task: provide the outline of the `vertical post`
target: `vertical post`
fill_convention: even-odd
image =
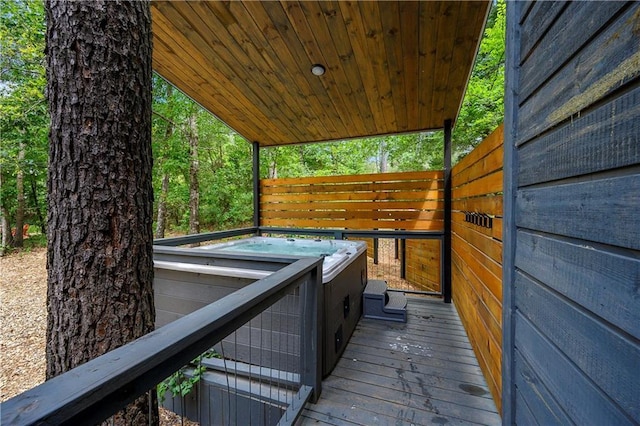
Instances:
[[[373,262],[376,266],[379,262],[379,243],[378,238],[374,238],[373,241]]]
[[[322,303],[324,299],[322,279],[322,262],[320,261],[300,289],[300,319],[300,373],[301,385],[306,385],[313,388],[313,393],[311,397],[311,402],[316,403],[321,393],[322,373],[322,360],[323,348],[322,344],[323,328],[323,314]]]
[[[444,232],[443,257],[443,294],[445,303],[451,303],[452,292],[451,271],[451,223],[452,215],[451,210],[452,204],[451,200],[452,196],[451,169],[451,145],[452,123],[451,118],[444,121]]]
[[[253,221],[254,227],[258,228],[260,225],[260,154],[259,152],[260,148],[258,142],[253,142],[253,210]],[[259,234],[259,230],[256,230],[256,233]]]
[[[400,263],[400,278],[405,280],[406,276],[406,239],[404,238],[399,240],[400,248],[400,255],[399,253],[401,265]]]
[[[513,285],[515,278],[515,261],[517,226],[515,210],[515,202],[518,185],[518,170],[519,166],[518,153],[515,144],[517,135],[518,107],[519,103],[520,53],[520,9],[524,6],[519,2],[507,2],[506,15],[506,43],[504,129],[503,188],[503,261],[502,291],[503,303],[502,320],[503,324],[502,333],[502,417],[504,425],[515,424],[516,401],[515,380],[515,303],[515,293]]]

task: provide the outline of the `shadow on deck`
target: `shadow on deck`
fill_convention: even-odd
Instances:
[[[323,381],[321,397],[317,404],[308,404],[297,424],[302,425],[379,425],[473,424],[498,425],[501,421],[455,308],[437,299],[410,297],[408,305],[408,322],[404,324],[367,319],[361,319],[342,357],[330,376]]]

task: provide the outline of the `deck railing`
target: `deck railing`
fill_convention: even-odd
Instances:
[[[300,260],[290,260],[288,264],[268,276],[138,339],[48,381],[1,404],[1,424],[93,424],[100,423],[140,396],[153,390],[157,384],[286,296],[298,288],[300,308],[299,373],[294,377],[298,383],[280,424],[292,424],[307,400],[317,400],[321,391],[321,365],[322,341],[320,333],[321,322],[322,260],[313,258],[305,258]],[[246,366],[251,370],[262,372],[261,366]]]

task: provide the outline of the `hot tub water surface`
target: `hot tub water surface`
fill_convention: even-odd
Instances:
[[[270,237],[253,237],[233,241],[203,246],[199,249],[214,251],[238,253],[244,253],[276,255],[323,257],[323,283],[328,283],[351,262],[362,253],[366,251],[366,243],[359,241],[307,239],[289,239]]]

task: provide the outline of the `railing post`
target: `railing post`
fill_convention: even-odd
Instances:
[[[254,227],[258,228],[256,232],[257,235],[260,235],[260,229],[259,231],[260,221],[260,153],[260,148],[258,142],[253,142],[253,206],[254,210],[253,215],[253,221]]]
[[[400,261],[400,278],[405,280],[406,276],[406,240],[407,239],[403,238],[399,240],[400,246],[400,255],[399,253]]]
[[[373,238],[373,262],[376,266],[379,262],[379,243],[378,238]]]
[[[452,207],[451,154],[452,121],[448,118],[444,123],[444,223],[443,262],[443,295],[445,303],[451,303],[452,293],[451,270],[451,233]]]
[[[323,325],[323,313],[322,304],[323,300],[322,269],[322,262],[311,272],[309,277],[300,288],[300,306],[301,310],[300,319],[300,375],[301,385],[306,385],[313,388],[311,403],[317,402],[321,393],[322,373],[322,357],[323,349],[322,345]]]

